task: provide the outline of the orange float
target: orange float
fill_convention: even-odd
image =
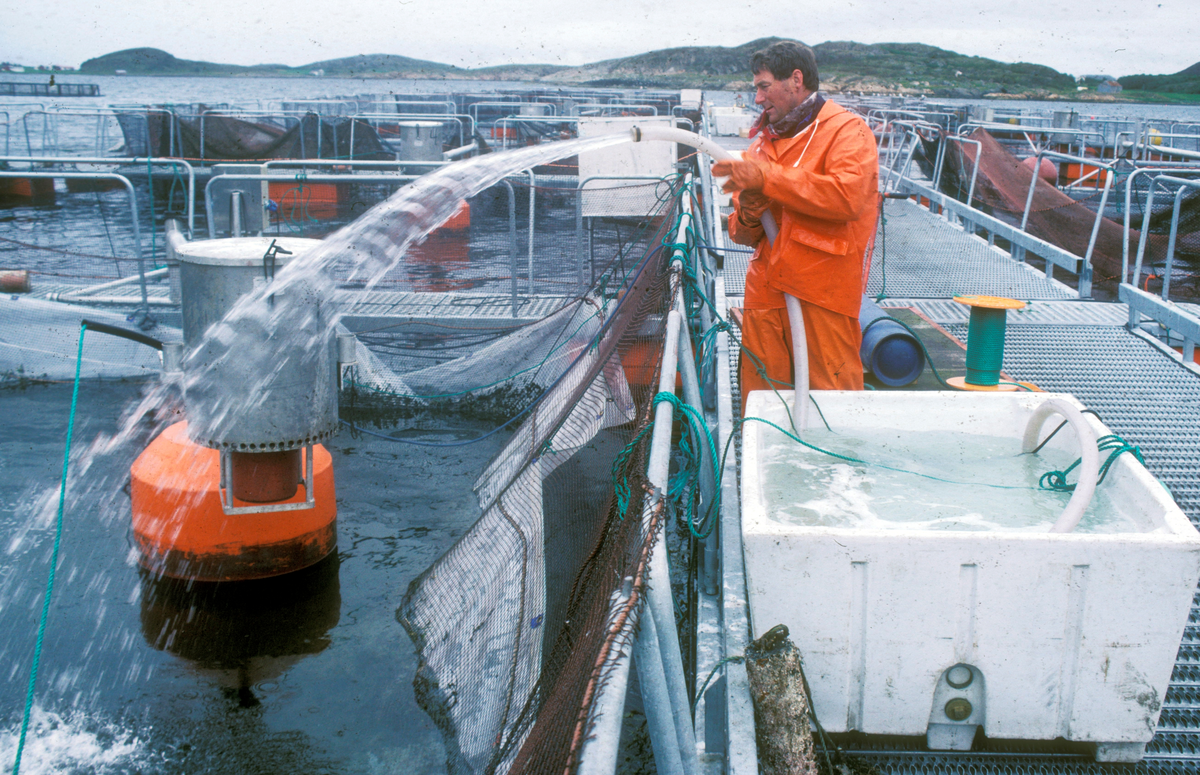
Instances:
[[[284,220],[325,219],[332,219],[338,216],[340,191],[336,183],[300,183],[272,181],[268,183],[268,194],[270,199],[278,203],[278,217]]]
[[[268,504],[242,501],[237,493],[258,497],[278,490],[280,472],[296,472],[295,458],[269,460],[232,461],[227,493],[223,488],[220,452],[189,440],[186,421],[171,425],[148,446],[132,465],[131,493],[134,534],[143,568],[175,578],[216,582],[276,576],[313,565],[336,549],[336,502],[331,454],[320,445],[312,445],[311,483],[298,481],[289,498]],[[307,462],[300,452],[301,472]],[[264,471],[256,471],[257,462],[265,465]]]
[[[1028,157],[1021,161],[1022,166],[1032,170],[1037,166],[1037,173],[1040,178],[1049,183],[1053,184],[1057,183],[1059,173],[1058,168],[1051,160],[1042,158],[1040,161],[1035,157]]]

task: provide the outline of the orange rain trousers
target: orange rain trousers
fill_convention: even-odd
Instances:
[[[863,373],[860,357],[861,331],[857,318],[836,313],[813,304],[801,301],[809,360],[810,390],[863,390]],[[746,309],[743,314],[741,358],[739,370],[740,389],[743,397],[753,390],[781,389],[791,385],[794,379],[794,364],[791,348],[791,332],[786,309]],[[754,354],[763,367],[750,354]]]

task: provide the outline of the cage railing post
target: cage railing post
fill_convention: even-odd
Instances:
[[[509,213],[509,249],[511,282],[512,318],[517,318],[519,306],[518,302],[519,282],[517,266],[517,247],[515,201],[515,192],[510,182],[506,180],[500,181],[507,189]]]
[[[639,629],[634,646],[634,658],[652,745],[656,771],[665,775],[689,775],[683,764],[686,753],[678,745],[672,707],[660,640],[657,636],[656,617],[643,615],[639,622]]]
[[[529,294],[531,298],[534,294],[534,266],[535,220],[536,186],[536,177],[534,171],[531,169],[527,171],[529,176],[529,211],[528,234],[528,272]]]
[[[703,418],[705,417],[702,395],[691,345],[690,333],[686,317],[680,314],[680,345],[678,349],[678,360],[682,381],[685,402]],[[712,455],[708,445],[701,443],[699,480],[700,506],[698,513],[707,514],[715,499],[716,488]],[[703,551],[703,574],[704,590],[707,595],[717,594],[719,530],[713,529],[707,538],[701,540]],[[714,511],[703,521],[701,530],[707,529],[711,520],[717,520],[720,516]]]
[[[242,236],[242,191],[235,190],[230,193],[230,236],[237,238]]]
[[[686,774],[695,775],[699,767],[689,702],[675,620],[673,596],[670,585],[670,571],[664,543],[665,535],[660,535],[652,551],[647,586],[647,604],[658,625],[657,632],[669,696],[667,700],[673,711],[675,730],[675,741],[681,752]],[[668,486],[672,428],[674,411],[672,404],[664,401],[655,406],[654,427],[646,477],[652,486],[665,494]],[[676,378],[676,369],[682,329],[682,317],[676,309],[668,312],[663,358],[660,370],[659,392],[673,392]]]

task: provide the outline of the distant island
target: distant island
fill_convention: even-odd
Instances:
[[[111,75],[277,77],[335,77],[526,81],[552,85],[633,88],[695,88],[751,90],[747,64],[751,53],[779,39],[763,38],[735,47],[705,46],[671,48],[579,66],[516,64],[472,69],[390,54],[373,54],[321,61],[295,67],[278,64],[243,66],[179,59],[157,48],[130,48],[85,61],[79,69],[80,74]],[[970,98],[1068,99],[1102,101],[1200,102],[1200,62],[1174,75],[1140,75],[1114,79],[1104,76],[1085,76],[1080,79],[1045,66],[1025,63],[1010,64],[915,43],[862,44],[853,42],[829,42],[813,45],[821,72],[823,90],[833,93],[858,93]]]

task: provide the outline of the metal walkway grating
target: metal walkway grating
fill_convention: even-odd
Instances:
[[[727,297],[744,297],[745,277],[748,270],[751,253],[749,248],[732,242],[726,230],[720,230],[719,237],[723,251],[723,275],[725,282],[725,292]],[[721,210],[723,216],[731,217],[733,213],[733,207],[726,207]]]
[[[1072,299],[1077,297],[1071,288],[1051,280],[1028,264],[1018,262],[980,238],[969,235],[911,200],[885,200],[884,216],[877,234],[866,292],[870,296],[946,299],[957,294],[993,295],[1028,300]],[[727,296],[744,295],[745,274],[749,261],[748,254],[733,251],[743,248],[728,241],[728,234],[722,233],[725,248],[724,271]]]
[[[1046,300],[1030,303],[1025,309],[1008,311],[1006,321],[1008,326],[1028,324],[1041,325],[1050,324],[1100,326],[1124,326],[1128,321],[1128,310],[1126,304],[1077,300]],[[944,325],[968,322],[970,310],[967,306],[951,300],[910,299],[888,298],[880,302],[882,308],[911,307],[933,322]]]
[[[1075,298],[1075,291],[1050,279],[1027,264],[1015,261],[1006,253],[988,245],[987,241],[968,234],[912,201],[885,199],[884,212],[876,238],[867,290],[868,295],[875,297],[881,294],[914,298],[944,298],[969,294],[1001,296],[1025,300]]]

